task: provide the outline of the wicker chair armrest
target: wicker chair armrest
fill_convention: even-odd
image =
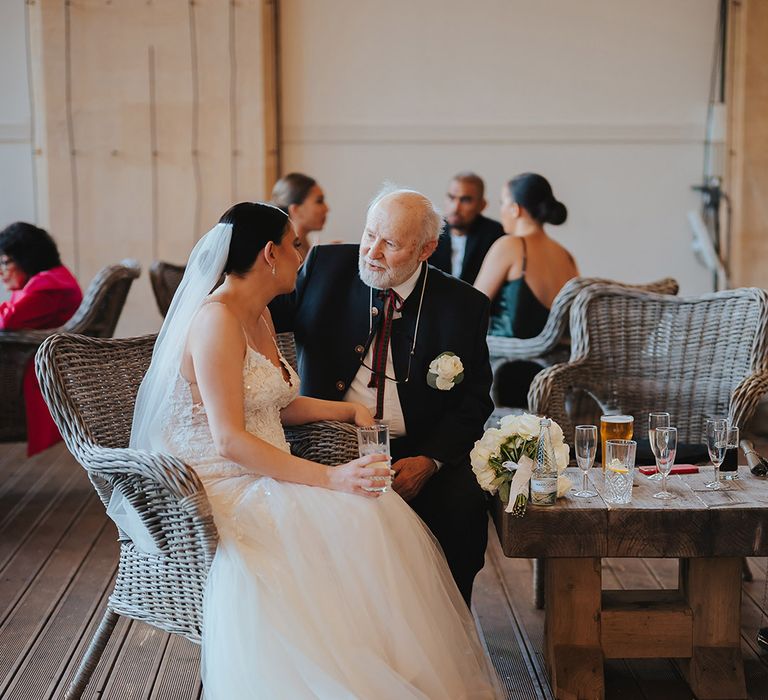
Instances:
[[[528,401],[529,409],[532,413],[551,418],[559,424],[566,436],[572,435],[574,427],[570,417],[565,409],[567,396],[571,387],[575,384],[580,371],[581,362],[568,362],[554,365],[543,370],[535,376],[528,393]]]
[[[768,371],[763,371],[752,375],[741,381],[732,394],[729,409],[729,415],[733,424],[745,429],[755,413],[759,402],[768,392]]]
[[[108,506],[113,490],[118,488],[138,513],[160,551],[168,550],[167,533],[179,527],[181,519],[188,518],[194,523],[201,545],[206,553],[207,565],[212,562],[218,540],[210,505],[202,483],[197,475],[188,465],[168,454],[123,448],[106,448],[88,444],[75,454],[85,468],[104,505]],[[131,539],[120,530],[120,540],[125,541]]]
[[[40,330],[6,331],[0,331],[0,348],[4,345],[10,345],[29,346],[31,349],[36,348],[50,335],[58,331],[55,327],[54,329]]]
[[[356,459],[359,455],[356,428],[351,424],[335,421],[319,421],[314,423],[285,427],[285,434],[294,455],[329,466],[335,466]]]
[[[508,361],[534,359],[545,355],[554,349],[559,344],[561,333],[555,333],[549,334],[546,327],[543,332],[534,338],[524,339],[500,336],[487,336],[487,343],[491,360],[504,359]],[[560,328],[553,328],[554,331]]]
[[[87,445],[76,456],[90,474],[107,475],[133,475],[152,480],[178,498],[186,498],[204,490],[202,483],[196,473],[183,462],[169,454],[124,448],[110,448],[93,445]]]

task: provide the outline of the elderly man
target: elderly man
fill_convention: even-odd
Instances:
[[[485,338],[488,321],[488,300],[483,294],[426,264],[438,238],[441,220],[428,198],[409,189],[381,193],[370,206],[360,245],[330,245],[313,247],[300,273],[295,292],[272,303],[271,309],[277,330],[295,332],[303,394],[321,398],[359,401],[390,426],[395,489],[426,522],[442,546],[459,589],[469,604],[474,576],[483,565],[487,533],[486,503],[469,466],[468,454],[493,408],[489,395],[491,375]],[[440,382],[429,364],[442,356]]]
[[[454,176],[450,183],[446,194],[445,211],[445,226],[440,236],[437,248],[429,260],[430,264],[471,284],[475,281],[485,257],[493,242],[505,234],[500,223],[482,215],[487,203],[484,197],[484,181],[473,172],[463,172]]]

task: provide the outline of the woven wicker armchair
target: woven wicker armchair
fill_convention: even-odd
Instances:
[[[746,288],[687,298],[645,293],[608,285],[590,287],[579,294],[571,311],[572,354],[569,362],[551,367],[537,375],[528,394],[529,406],[533,412],[551,417],[560,424],[566,436],[572,435],[574,424],[567,407],[580,392],[593,398],[594,414],[577,418],[594,422],[607,407],[637,417],[655,409],[669,410],[678,429],[680,443],[704,443],[706,417],[714,415],[728,415],[735,424],[744,427],[752,416],[760,399],[768,389],[768,293],[762,289]],[[635,420],[635,436],[648,437],[645,420]]]
[[[99,271],[90,284],[77,311],[65,325],[57,329],[6,332],[0,331],[0,392],[5,400],[0,405],[0,442],[21,442],[27,439],[23,391],[23,376],[26,368],[43,340],[54,332],[76,333],[96,337],[108,337],[113,334],[132,283],[140,274],[140,267],[136,261],[127,259],[118,264],[105,267]]]
[[[180,634],[198,644],[201,638],[204,583],[217,546],[217,534],[204,488],[193,470],[171,455],[128,449],[136,393],[151,359],[155,336],[104,340],[58,333],[45,340],[36,357],[37,372],[44,397],[70,451],[83,466],[103,503],[107,505],[114,489],[119,489],[139,514],[159,553],[145,554],[119,527],[120,557],[117,578],[104,616],[66,695],[69,699],[80,698],[102,654],[120,614],[144,622],[169,632]],[[287,436],[295,453],[329,465],[354,459],[358,453],[355,429],[349,425],[328,422],[292,427]]]
[[[154,261],[150,268],[150,279],[156,302],[162,316],[166,315],[175,292],[181,282],[186,266],[173,264],[161,261]],[[297,355],[293,333],[279,333],[277,337],[277,343],[282,354],[294,369],[298,371]]]
[[[181,282],[185,269],[185,265],[177,265],[162,261],[154,261],[151,265],[149,271],[149,275],[152,288],[159,311],[163,317],[166,315],[176,290]]]
[[[552,305],[545,327],[539,335],[533,338],[524,339],[495,336],[486,336],[492,362],[545,358],[562,347],[568,336],[568,325],[571,306],[577,295],[584,289],[595,284],[614,284],[630,289],[673,295],[677,294],[679,287],[677,281],[671,278],[666,278],[643,285],[626,285],[611,281],[597,278],[576,277],[566,283],[556,297]]]

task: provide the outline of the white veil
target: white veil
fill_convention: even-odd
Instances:
[[[199,240],[191,252],[183,278],[175,294],[155,344],[151,363],[138,391],[129,446],[133,449],[164,451],[165,446],[161,431],[163,424],[161,413],[166,408],[175,385],[188,333],[193,319],[205,298],[213,289],[223,272],[228,256],[233,225],[219,223]]]

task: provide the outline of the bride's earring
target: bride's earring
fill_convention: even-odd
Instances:
[[[271,271],[273,276],[276,276],[276,266],[274,263],[271,267]]]

